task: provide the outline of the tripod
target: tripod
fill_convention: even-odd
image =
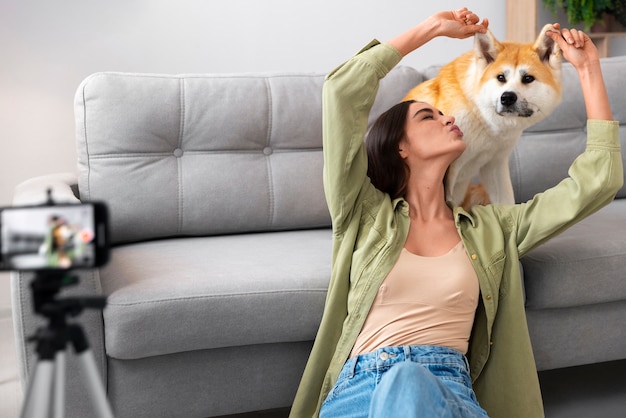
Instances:
[[[55,417],[60,418],[65,417],[65,381],[66,351],[69,350],[68,343],[72,343],[78,362],[82,378],[88,390],[95,412],[93,416],[105,418],[112,418],[113,414],[100,378],[93,355],[81,325],[66,322],[68,315],[77,316],[84,308],[103,309],[106,304],[106,297],[55,298],[57,292],[64,286],[77,283],[77,278],[62,271],[39,272],[31,284],[35,311],[48,319],[47,326],[39,328],[31,340],[35,340],[38,360],[33,371],[22,409],[21,418]]]

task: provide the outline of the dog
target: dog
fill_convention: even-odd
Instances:
[[[467,146],[463,154],[451,164],[445,179],[446,199],[467,209],[475,204],[514,204],[515,200],[509,170],[509,157],[524,130],[548,116],[561,101],[561,52],[558,46],[545,32],[555,29],[549,24],[544,26],[534,43],[499,42],[490,31],[475,35],[473,51],[467,52],[441,68],[437,76],[414,87],[403,100],[415,100],[428,103],[444,113],[455,117],[455,122],[463,132]],[[471,185],[479,174],[481,185]]]

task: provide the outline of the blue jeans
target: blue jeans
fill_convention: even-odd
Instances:
[[[411,417],[487,417],[486,413],[479,405],[472,388],[467,360],[463,354],[453,349],[435,346],[404,346],[400,347],[387,347],[349,359],[344,366],[335,385],[328,395],[321,408],[320,418],[346,418],[369,417],[379,418],[390,417],[396,418]]]

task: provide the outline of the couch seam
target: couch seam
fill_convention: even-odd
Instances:
[[[183,219],[184,209],[184,199],[183,176],[183,171],[182,156],[173,156],[176,158],[178,171],[177,175],[178,191],[178,233],[182,233],[184,221]],[[182,150],[185,125],[185,79],[181,78],[179,83],[180,93],[180,116],[179,135],[177,147]]]
[[[525,305],[525,310],[528,311],[538,312],[539,311],[555,311],[567,309],[573,309],[584,308],[592,306],[600,306],[614,304],[620,304],[624,303],[624,299],[614,300],[598,302],[589,302],[578,305],[567,305],[551,307],[537,307],[529,306]]]
[[[171,152],[137,152],[133,153],[110,153],[94,155],[90,156],[94,160],[100,160],[120,158],[162,158],[171,156]],[[252,154],[257,155],[261,150],[257,149],[243,150],[236,150],[188,150],[184,152],[187,154],[200,155],[205,154],[207,155],[212,154],[216,155],[225,154]],[[323,148],[285,148],[272,150],[272,153],[296,153],[300,152],[304,153],[311,152],[321,152]]]
[[[28,344],[25,342],[20,346],[25,365],[24,376],[25,381],[30,385],[33,371],[31,368],[33,367],[28,354]],[[24,289],[24,284],[26,281],[26,275],[22,271],[18,271],[18,282],[17,286],[21,287],[20,295],[21,307],[26,307],[29,291]],[[22,337],[27,338],[26,320],[27,316],[26,313],[30,311],[26,309],[20,309],[20,316],[21,322],[20,326],[22,334]]]
[[[170,74],[148,73],[129,72],[119,71],[103,71],[91,75],[103,75],[111,77],[155,78],[165,79],[167,80],[184,78],[187,79],[221,79],[225,78],[244,79],[275,78],[322,78],[327,74],[322,72],[319,73],[315,72],[306,73],[292,72],[272,72],[270,71],[262,73],[253,72],[245,73],[239,73],[235,72],[231,73],[190,73]],[[405,68],[409,68],[409,66],[399,66]]]
[[[86,98],[85,94],[86,86],[83,86],[82,92],[83,118],[84,147],[85,147],[86,158],[87,170],[87,176],[86,185],[87,189],[85,194],[87,199],[90,199],[91,194],[90,193],[91,187],[90,183],[91,177],[91,157],[89,151],[89,147],[87,137],[87,113]],[[79,199],[81,194],[80,187],[79,188]]]
[[[267,228],[271,228],[274,223],[274,204],[275,204],[273,183],[271,161],[271,153],[267,155],[263,153],[265,157],[268,177],[268,195],[269,203],[267,223]],[[271,142],[273,127],[273,111],[272,107],[273,103],[272,98],[271,86],[267,77],[264,79],[266,87],[268,112],[268,125],[266,141],[266,147],[271,148]]]
[[[104,348],[106,345],[105,336],[104,317],[103,310],[97,310],[97,318],[99,322],[100,329],[96,336],[97,339],[96,346],[103,348],[103,355],[100,359],[100,370],[103,374],[103,378],[108,385],[108,373],[106,361],[106,352]],[[93,290],[96,295],[102,295],[102,290],[99,272],[99,268],[98,270],[93,269],[90,271],[91,275],[91,282],[93,285]]]
[[[168,303],[186,301],[209,299],[242,297],[274,295],[291,294],[314,293],[327,293],[327,289],[316,289],[318,290],[296,291],[283,291],[261,292],[242,293],[236,294],[212,295],[208,295],[191,297],[173,298],[147,301],[124,303],[107,303],[107,306],[131,306],[153,304]]]
[[[622,253],[618,253],[614,254],[602,255],[591,257],[585,257],[584,254],[574,260],[562,261],[555,260],[553,261],[546,261],[546,259],[542,259],[535,257],[531,254],[527,254],[524,258],[528,258],[535,261],[537,263],[556,265],[586,264],[589,260],[617,258],[622,258],[626,254]]]

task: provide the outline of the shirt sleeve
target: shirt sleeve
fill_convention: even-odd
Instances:
[[[512,207],[513,221],[517,228],[517,240],[520,257],[532,249],[603,207],[613,200],[618,190],[623,186],[624,178],[618,131],[618,121],[588,120],[587,125],[587,142],[586,149],[573,163],[568,172],[569,176],[558,184],[525,203]],[[506,210],[504,206],[501,210]]]
[[[402,58],[401,54],[391,46],[374,40],[348,61],[330,73],[326,78],[323,89],[323,140],[324,162],[324,186],[327,202],[333,223],[336,232],[341,231],[346,225],[364,187],[371,187],[367,174],[367,157],[363,141],[368,127],[368,117],[379,87],[379,82]]]

